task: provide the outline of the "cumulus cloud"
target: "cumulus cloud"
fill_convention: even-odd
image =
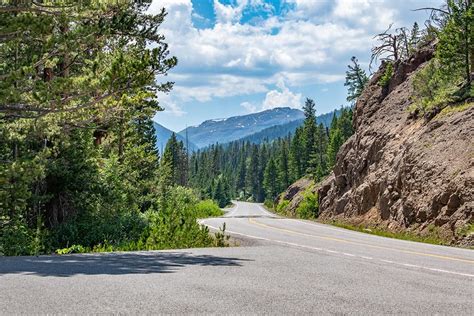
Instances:
[[[195,100],[201,102],[209,101],[213,98],[219,98],[253,94],[266,92],[268,90],[265,83],[257,78],[242,76],[223,74],[213,74],[211,75],[203,75],[200,77],[186,81],[184,80],[176,84],[171,94],[175,94],[179,96],[179,98],[186,102]]]
[[[242,15],[243,10],[247,4],[246,0],[237,0],[237,6],[227,5],[220,3],[219,0],[214,0],[214,9],[217,19],[219,23],[228,23],[235,22],[239,21]]]
[[[330,83],[344,80],[344,70],[351,55],[360,55],[363,64],[368,57],[370,47],[374,42],[373,35],[391,23],[404,19],[399,13],[409,5],[416,7],[426,3],[441,0],[409,0],[396,2],[391,0],[281,0],[283,4],[289,4],[292,10],[280,16],[270,16],[256,23],[241,23],[242,16],[249,10],[263,10],[268,13],[274,12],[271,5],[261,0],[237,0],[230,4],[225,4],[219,0],[212,0],[216,22],[206,29],[197,29],[191,20],[198,15],[193,9],[192,0],[154,0],[149,10],[156,13],[164,6],[169,14],[161,28],[172,53],[178,57],[178,66],[170,74],[169,79],[177,82],[167,101],[172,112],[182,116],[182,111],[175,105],[187,102],[206,102],[213,99],[262,93],[266,95],[261,107],[266,109],[281,106],[300,107],[302,95],[293,93],[290,89],[297,86],[321,83]],[[254,103],[240,104],[250,112]]]
[[[266,110],[281,107],[301,108],[302,99],[302,95],[300,93],[296,94],[290,91],[286,86],[283,80],[280,80],[277,84],[277,90],[272,90],[267,93],[264,100],[262,104],[262,110]]]

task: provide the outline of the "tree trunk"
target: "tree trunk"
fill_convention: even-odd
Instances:
[[[118,151],[119,161],[121,162],[123,161],[124,143],[124,118],[123,113],[122,111],[120,115],[119,128],[119,136]]]
[[[469,57],[471,49],[469,43],[469,35],[470,37],[469,30],[469,26],[467,21],[466,21],[464,26],[464,30],[465,50],[464,48],[465,56],[465,63],[466,79],[469,85],[470,83],[472,78],[471,77],[471,70],[472,68],[471,63],[473,58],[472,57],[472,53]]]
[[[69,76],[70,58],[69,54],[66,49],[62,57],[62,61],[59,64],[60,76],[64,77],[68,77]],[[65,24],[60,27],[60,29],[61,33],[66,34],[67,34],[69,30],[69,26],[66,24]]]

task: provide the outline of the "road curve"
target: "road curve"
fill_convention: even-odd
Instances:
[[[55,256],[0,258],[0,314],[88,313],[235,314],[342,314],[376,315],[385,314],[430,314],[471,315],[474,308],[474,251],[391,239],[354,232],[312,222],[280,218],[266,211],[258,204],[238,202],[224,217],[201,220],[204,224],[216,229],[226,223],[228,233],[254,242],[252,247],[211,248],[203,249]]]
[[[474,251],[468,249],[440,246],[381,237],[348,230],[314,222],[283,218],[269,212],[260,204],[241,202],[235,202],[234,207],[222,217],[203,220],[200,222],[212,228],[216,229],[226,222],[226,230],[230,234],[276,243],[282,245],[348,257],[356,257],[362,259],[379,262],[385,265],[395,265],[415,270],[423,270],[470,278],[474,278]]]

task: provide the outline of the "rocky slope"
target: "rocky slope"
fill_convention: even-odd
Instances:
[[[394,65],[394,74],[388,87],[383,89],[377,83],[384,71],[383,67],[374,75],[356,104],[353,118],[355,133],[343,146],[339,152],[333,174],[321,184],[319,189],[320,219],[336,219],[353,224],[374,225],[394,231],[409,231],[422,235],[434,232],[455,244],[474,245],[474,235],[467,233],[466,227],[473,224],[474,208],[474,106],[463,106],[461,110],[454,107],[449,113],[443,112],[428,121],[423,118],[414,118],[408,111],[411,101],[413,76],[433,55],[433,48],[425,48],[407,61]]]

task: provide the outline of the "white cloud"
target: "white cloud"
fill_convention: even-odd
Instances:
[[[208,76],[204,76],[196,78],[197,81],[184,82],[184,84],[177,83],[170,95],[176,95],[183,101],[187,102],[195,100],[201,102],[209,101],[213,98],[221,98],[242,95],[246,95],[258,93],[262,93],[267,91],[266,83],[256,78],[250,77],[222,74],[216,74]]]
[[[164,112],[170,114],[174,116],[180,117],[186,114],[188,114],[171,98],[169,94],[160,94],[158,97],[159,102],[160,106],[164,108]]]
[[[286,86],[283,80],[280,80],[277,84],[278,90],[272,90],[267,93],[265,99],[262,104],[262,110],[273,109],[273,108],[282,107],[301,108],[302,96],[300,93],[296,94],[290,91]]]
[[[255,104],[245,101],[247,102],[242,102],[240,105],[246,109],[248,113],[253,113],[257,112],[257,106]]]
[[[362,13],[370,7],[370,0],[337,0],[334,11],[334,15],[338,17],[345,18],[352,18],[356,17],[360,18]]]
[[[261,0],[235,0],[232,5],[226,5],[217,0],[212,1],[216,18],[215,25],[205,29],[196,29],[192,22],[193,13],[198,19],[191,0],[154,0],[149,10],[157,13],[163,6],[168,10],[168,16],[160,29],[166,37],[171,54],[178,56],[178,65],[170,74],[169,79],[177,82],[167,101],[169,111],[177,115],[183,115],[184,111],[177,105],[187,102],[205,102],[218,98],[265,93],[265,99],[262,104],[263,109],[281,106],[300,107],[302,95],[293,93],[290,88],[321,83],[343,82],[345,68],[351,55],[357,55],[363,64],[367,62],[371,45],[374,43],[373,35],[393,22],[401,22],[405,17],[401,15],[402,10],[407,11],[406,7],[415,8],[429,2],[433,3],[441,0],[406,0],[402,1],[382,0],[283,0],[294,5],[295,10],[282,17],[274,16],[252,25],[239,23],[244,11],[249,8],[256,8],[272,13],[272,8]],[[257,103],[253,101],[240,105],[249,110]],[[278,89],[273,89],[273,85],[278,85]]]
[[[214,11],[216,15],[217,21],[220,23],[227,23],[238,22],[242,16],[242,12],[245,7],[248,3],[248,0],[237,0],[238,6],[227,5],[220,3],[219,0],[214,0]]]

